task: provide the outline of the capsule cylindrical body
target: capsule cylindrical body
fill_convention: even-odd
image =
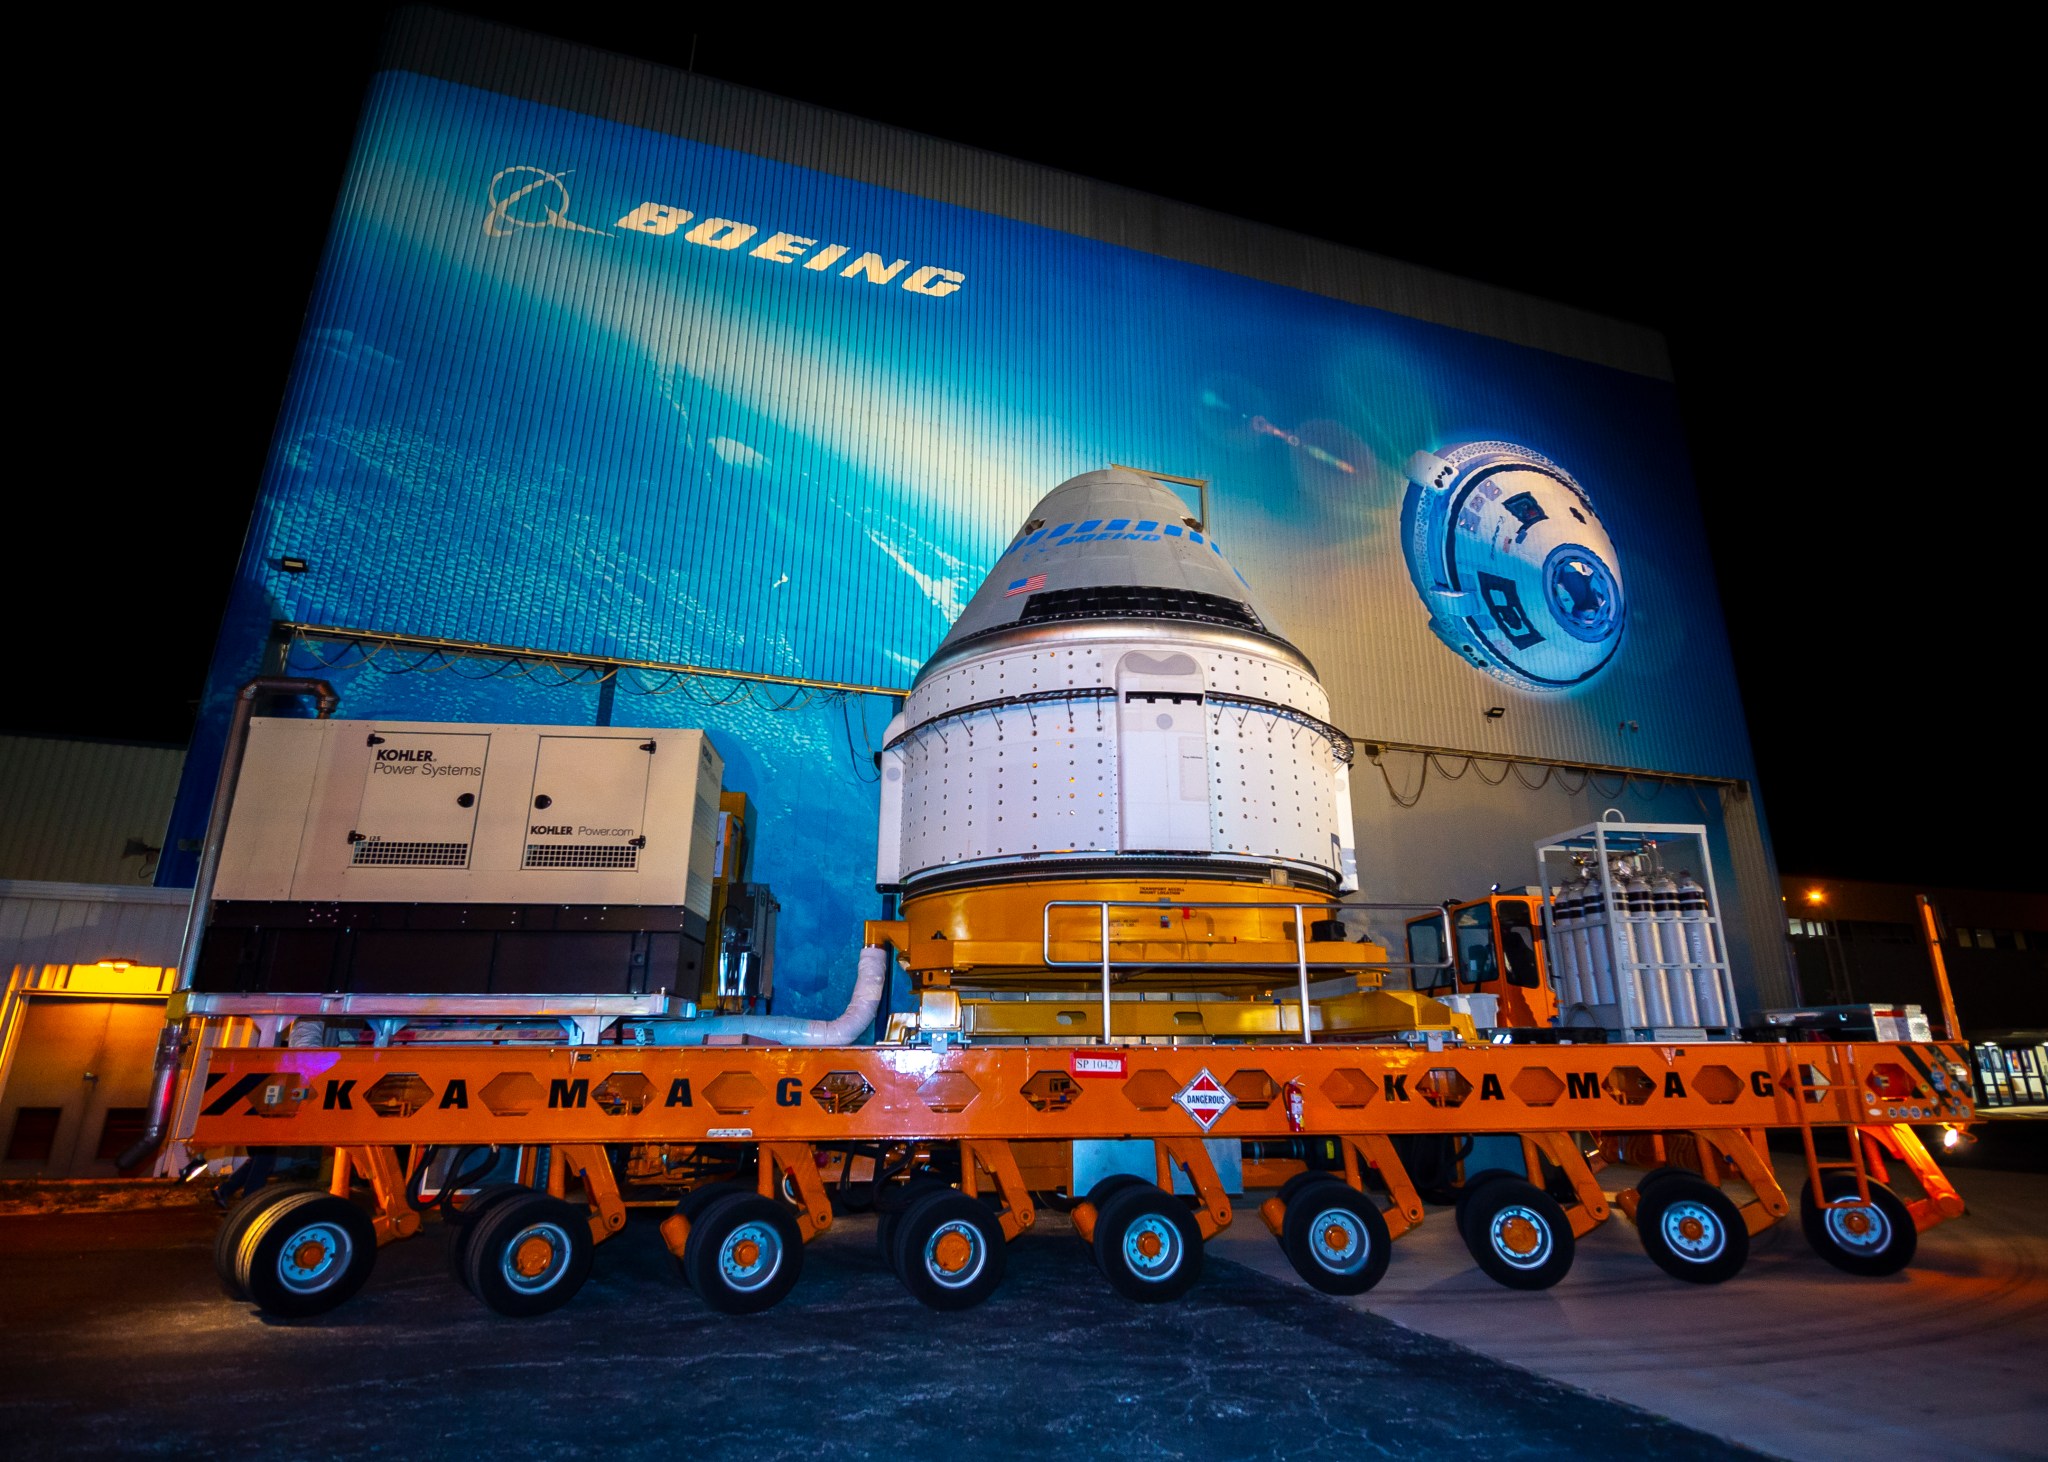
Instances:
[[[1009,953],[976,957],[975,978],[999,984],[1001,968],[1028,967],[1027,950],[1051,947],[1074,904],[1107,897],[1127,902],[1150,890],[1178,904],[1229,901],[1326,905],[1357,886],[1349,776],[1350,742],[1329,723],[1329,700],[1310,661],[1280,633],[1247,584],[1178,497],[1154,478],[1116,468],[1073,478],[1040,501],[918,677],[885,738],[878,885],[901,891],[913,931],[935,930],[940,942],[993,941]],[[1235,923],[1213,940],[1204,960],[1221,964],[1231,939],[1278,939],[1295,925],[1290,913],[1263,932]],[[1213,915],[1174,921],[1162,934],[1180,950]]]

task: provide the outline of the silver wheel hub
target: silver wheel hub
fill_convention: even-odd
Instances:
[[[283,1243],[278,1262],[278,1277],[286,1288],[301,1294],[315,1293],[331,1285],[347,1268],[354,1247],[347,1234],[335,1224],[319,1223],[298,1229]]]
[[[721,1278],[730,1289],[742,1292],[752,1292],[768,1284],[779,1270],[783,1256],[783,1245],[775,1231],[765,1224],[747,1223],[736,1228],[721,1244],[718,1257],[718,1267]]]
[[[1521,1204],[1509,1204],[1493,1214],[1488,1227],[1488,1237],[1492,1250],[1503,1262],[1519,1270],[1533,1270],[1541,1267],[1553,1255],[1554,1239],[1548,1223],[1533,1209]],[[1523,1238],[1533,1229],[1533,1240],[1526,1249],[1518,1248],[1511,1238]]]
[[[560,1280],[567,1268],[572,1250],[569,1235],[557,1224],[544,1222],[529,1225],[518,1232],[503,1247],[500,1268],[503,1279],[510,1288],[522,1294],[534,1294],[544,1292]],[[528,1246],[536,1243],[547,1245],[549,1251],[545,1264],[533,1273],[523,1273],[517,1264],[522,1254],[535,1252]]]
[[[973,1224],[957,1219],[940,1225],[927,1240],[923,1249],[923,1261],[926,1272],[933,1281],[945,1288],[958,1289],[971,1284],[985,1269],[988,1254],[983,1236]],[[950,1238],[966,1244],[968,1257],[956,1270],[947,1270],[939,1263],[938,1252],[942,1242]]]
[[[1874,1204],[1867,1206],[1853,1203],[1847,1206],[1827,1209],[1825,1215],[1826,1229],[1831,1239],[1843,1249],[1861,1253],[1880,1252],[1889,1246],[1891,1239],[1891,1226],[1883,1211]]]
[[[1672,1252],[1689,1261],[1704,1263],[1719,1257],[1726,1247],[1728,1235],[1717,1217],[1705,1204],[1687,1200],[1675,1203],[1665,1210],[1658,1226],[1663,1240]]]
[[[1125,1231],[1121,1253],[1130,1272],[1146,1281],[1158,1281],[1171,1277],[1180,1267],[1185,1254],[1180,1232],[1165,1218],[1148,1214],[1133,1221]]]
[[[1311,1252],[1320,1266],[1333,1273],[1350,1274],[1359,1271],[1370,1256],[1370,1247],[1364,1227],[1355,1214],[1341,1208],[1331,1208],[1315,1215],[1309,1227]]]

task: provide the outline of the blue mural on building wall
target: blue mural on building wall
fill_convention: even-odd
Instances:
[[[1521,696],[1549,754],[1682,772],[1748,776],[1748,758],[1670,386],[1650,379],[762,159],[401,71],[376,79],[285,403],[174,823],[174,840],[199,837],[233,689],[258,670],[276,620],[883,686],[905,686],[1043,493],[1072,474],[1117,462],[1210,481],[1213,531],[1330,683],[1338,718],[1358,733],[1441,745],[1445,698]],[[621,686],[615,724],[704,726],[757,808],[757,870],[783,900],[778,1008],[805,1015],[839,1008],[862,918],[875,916],[873,749],[890,708],[878,695],[779,710],[783,695],[737,685],[730,695],[652,677]],[[388,656],[337,674],[344,716],[590,724],[597,693],[544,674],[480,678]],[[1486,538],[1494,585],[1431,585],[1403,543],[1402,506],[1434,463],[1454,464],[1473,501],[1432,520]],[[1506,471],[1555,466],[1555,483],[1489,491],[1472,444],[1507,445]],[[1452,642],[1465,609],[1489,624],[1496,665]],[[1689,714],[1662,725],[1641,708],[1684,699]],[[190,850],[165,861],[164,882],[191,881]]]

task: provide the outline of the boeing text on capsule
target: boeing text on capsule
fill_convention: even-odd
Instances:
[[[1438,453],[1418,452],[1409,462],[1401,541],[1411,579],[1430,613],[1432,631],[1468,663],[1521,690],[1564,691],[1585,683],[1610,664],[1620,647],[1627,622],[1627,599],[1615,548],[1587,492],[1566,470],[1538,453],[1511,443],[1492,441],[1458,445]]]

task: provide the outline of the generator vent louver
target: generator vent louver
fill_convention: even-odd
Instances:
[[[530,869],[635,870],[640,849],[632,844],[526,844],[523,867]]]
[[[353,866],[418,867],[464,868],[469,865],[470,843],[385,840],[366,838],[353,843],[351,861]]]

